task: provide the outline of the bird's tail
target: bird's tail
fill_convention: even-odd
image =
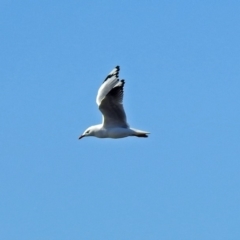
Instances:
[[[134,134],[133,132],[133,136],[140,137],[144,137],[145,138],[149,136],[147,135],[151,133],[149,132],[148,132],[136,129],[131,128],[132,131],[133,129]]]

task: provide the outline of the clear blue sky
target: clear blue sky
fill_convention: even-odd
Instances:
[[[0,238],[6,240],[160,240],[240,240],[240,52],[240,1],[234,1],[72,1],[25,1],[1,0],[0,5],[0,126]],[[89,126],[101,122],[101,116],[95,101],[97,90],[106,76],[117,65],[121,65],[120,77],[126,79],[124,103],[130,126],[152,132],[148,139],[128,138],[118,140],[89,138],[78,140],[78,136]]]

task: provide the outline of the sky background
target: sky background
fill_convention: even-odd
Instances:
[[[109,240],[240,240],[240,31],[240,1],[109,1],[67,1],[57,0],[28,1],[0,0],[0,208],[0,238],[6,240]],[[102,119],[95,102],[97,90],[107,75],[116,65],[120,65],[120,77],[126,80],[124,102],[129,124],[133,127],[152,132],[148,138],[100,139],[91,137],[78,140],[79,135],[89,126],[100,123]]]

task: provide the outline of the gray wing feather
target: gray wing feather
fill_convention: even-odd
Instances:
[[[113,88],[119,84],[119,78],[118,80],[119,70],[120,70],[119,66],[116,66],[108,75],[103,82],[98,91],[98,92],[97,96],[96,101],[99,107],[102,101],[106,96]]]
[[[129,127],[126,120],[126,115],[123,106],[122,102],[123,98],[123,88],[125,83],[124,80],[120,80],[122,81],[118,81],[114,88],[110,91],[109,92],[101,102],[99,106],[99,108],[103,115],[103,125],[107,127],[117,127],[115,126],[122,127]]]

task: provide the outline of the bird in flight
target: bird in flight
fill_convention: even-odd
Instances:
[[[124,80],[119,80],[119,73],[120,67],[116,66],[108,75],[103,82],[98,91],[96,102],[103,116],[102,124],[95,125],[88,128],[83,133],[79,138],[80,139],[84,137],[90,136],[94,136],[100,138],[114,138],[114,139],[127,137],[129,136],[144,137],[144,138],[148,137],[149,132],[144,131],[132,128],[128,124],[126,119],[126,115],[124,110],[122,102],[123,98],[123,90],[125,82]]]

